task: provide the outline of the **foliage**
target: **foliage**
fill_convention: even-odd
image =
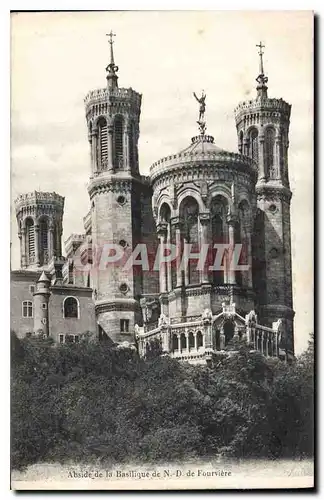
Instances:
[[[11,374],[12,467],[20,468],[39,461],[71,461],[88,462],[96,459],[114,462],[131,461],[169,461],[191,457],[220,454],[237,457],[257,457],[309,456],[313,454],[314,359],[312,338],[307,351],[291,365],[272,358],[267,359],[240,342],[231,353],[215,356],[211,366],[196,366],[181,364],[167,356],[160,356],[160,346],[152,343],[145,359],[140,359],[134,349],[108,347],[106,343],[92,342],[85,335],[79,344],[54,345],[50,340],[35,336],[20,340],[12,333]]]

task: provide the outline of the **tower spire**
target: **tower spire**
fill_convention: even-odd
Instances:
[[[256,80],[258,83],[257,90],[259,98],[260,97],[267,97],[267,92],[268,86],[267,88],[268,77],[265,76],[264,72],[263,59],[263,55],[264,53],[262,49],[265,48],[265,44],[264,46],[260,40],[260,43],[255,46],[259,48],[260,49],[258,53],[260,57],[259,66],[259,74]]]
[[[117,74],[116,74],[119,68],[115,64],[114,59],[113,46],[113,42],[114,44],[113,37],[117,35],[111,31],[109,33],[105,35],[109,37],[108,42],[110,45],[110,62],[106,68],[107,73],[107,80],[108,88],[112,89],[118,87],[118,83],[117,82],[118,78]]]

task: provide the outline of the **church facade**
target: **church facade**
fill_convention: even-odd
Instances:
[[[61,249],[64,198],[55,193],[34,192],[20,195],[15,203],[21,254],[21,269],[12,271],[11,301],[12,329],[20,336],[42,333],[58,342],[78,342],[85,333],[112,344],[135,344],[143,357],[154,341],[159,343],[164,354],[193,363],[205,363],[234,340],[244,339],[267,356],[291,358],[294,352],[290,220],[290,191],[288,169],[289,126],[291,106],[283,100],[269,97],[260,44],[260,65],[255,98],[238,104],[235,112],[238,146],[238,153],[225,151],[216,145],[212,136],[206,134],[205,105],[206,95],[195,97],[199,104],[198,133],[184,149],[159,160],[152,165],[148,177],[140,173],[138,157],[139,126],[142,96],[132,89],[119,87],[111,35],[110,42],[110,62],[107,67],[107,84],[105,88],[90,91],[85,98],[85,109],[91,158],[91,171],[88,187],[90,210],[84,218],[84,233],[71,235],[65,243],[65,257]]]

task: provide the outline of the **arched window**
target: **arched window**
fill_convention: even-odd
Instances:
[[[194,335],[193,332],[189,332],[189,350],[194,349],[195,345]]]
[[[172,350],[173,352],[178,350],[178,338],[176,334],[173,334],[172,339]]]
[[[243,131],[241,131],[239,135],[239,150],[240,154],[243,154]]]
[[[31,219],[27,219],[26,222],[26,244],[27,258],[28,264],[30,264],[34,263],[35,259],[35,240],[34,221]]]
[[[227,200],[223,197],[219,195],[212,199],[210,208],[211,222],[211,252],[210,265],[213,267],[217,253],[222,250],[216,248],[216,249],[213,248],[215,244],[226,244],[227,242],[226,222],[227,206]],[[212,281],[215,285],[219,285],[224,283],[224,271],[220,269],[212,271]],[[222,267],[224,264],[224,256],[221,263]]]
[[[129,163],[132,170],[135,166],[136,161],[135,154],[135,127],[134,123],[131,122],[129,126],[128,135],[129,133]]]
[[[107,122],[105,118],[101,117],[98,122],[98,155],[99,153],[98,164],[99,170],[106,170],[108,163],[108,137]]]
[[[258,131],[256,129],[252,129],[252,130],[250,133],[250,156],[257,164],[259,160],[258,135]]]
[[[231,320],[226,320],[228,321],[225,321],[223,326],[225,338],[225,345],[227,345],[232,339],[234,335],[234,329],[235,325],[234,324]]]
[[[183,221],[183,228],[182,235],[184,242],[191,245],[190,250],[191,253],[198,253],[199,249],[198,217],[199,209],[197,201],[192,197],[188,197],[182,202],[180,209],[180,214]],[[199,275],[199,271],[197,268],[198,260],[190,259],[188,263],[187,270],[184,272],[187,273],[187,284],[195,284],[199,283],[200,276]]]
[[[22,304],[22,317],[27,318],[32,318],[33,316],[33,305],[32,301],[23,301]]]
[[[270,127],[266,129],[265,136],[265,153],[264,157],[265,165],[265,173],[266,177],[275,178],[276,178],[276,175],[274,163],[274,157],[275,137],[275,133],[274,129]]]
[[[42,219],[39,224],[40,228],[39,234],[40,236],[40,261],[41,265],[49,263],[48,262],[48,224],[46,219]]]
[[[114,125],[114,164],[115,168],[122,168],[123,166],[123,118],[118,116],[115,118]]]
[[[181,348],[182,350],[186,349],[187,345],[187,341],[186,337],[184,333],[181,333],[180,339],[181,341]]]
[[[79,318],[79,304],[77,299],[73,297],[66,297],[64,301],[63,307],[64,313],[64,318]]]
[[[203,336],[201,332],[199,330],[197,333],[197,348],[203,347]]]

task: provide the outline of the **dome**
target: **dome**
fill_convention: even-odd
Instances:
[[[214,137],[207,135],[200,135],[192,138],[189,146],[182,150],[177,154],[181,155],[186,153],[189,154],[207,154],[212,153],[214,154],[225,153],[226,151],[214,144]]]
[[[215,145],[213,136],[202,134],[191,138],[191,144],[177,153],[163,158],[153,163],[150,169],[150,175],[153,183],[159,178],[168,172],[185,169],[195,165],[218,168],[217,167],[249,171],[254,177],[258,171],[252,159],[240,154],[227,151]]]

